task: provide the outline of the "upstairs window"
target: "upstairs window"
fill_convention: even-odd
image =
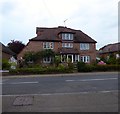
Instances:
[[[65,48],[73,48],[73,43],[62,43],[62,47]]]
[[[73,34],[67,33],[62,33],[62,40],[73,40]]]
[[[89,50],[89,44],[87,43],[80,43],[80,50]]]
[[[53,49],[54,47],[54,43],[52,42],[43,42],[43,48],[46,49]]]

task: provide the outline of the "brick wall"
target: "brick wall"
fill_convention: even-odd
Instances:
[[[91,60],[91,62],[96,60],[96,45],[94,43],[90,43],[90,49],[88,50],[80,50],[80,43],[74,43],[74,48],[78,50],[80,54],[80,56],[90,56]]]
[[[31,51],[35,52],[43,50],[43,41],[29,41],[29,42],[25,48],[19,53],[17,58],[18,58],[19,61],[20,57],[23,57],[26,52]],[[77,49],[79,52],[81,57],[82,56],[90,56],[92,58],[91,61],[95,61],[96,59],[96,48],[94,43],[90,43],[90,49],[89,50],[81,51],[80,48],[80,43],[74,43],[73,46],[73,48]],[[54,43],[54,47],[53,51],[57,52],[58,50],[58,49],[62,47],[62,43],[60,42],[56,42]]]

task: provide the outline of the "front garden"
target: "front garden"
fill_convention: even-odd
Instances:
[[[90,72],[107,71],[120,71],[120,57],[119,59],[115,59],[113,56],[106,60],[102,58],[100,58],[102,59],[93,63],[89,64],[82,62],[78,62],[74,64],[70,62],[72,61],[68,61],[65,63],[61,63],[61,60],[60,55],[55,53],[51,50],[44,50],[46,51],[36,52],[37,53],[30,52],[25,54],[23,60],[21,61],[19,61],[18,66],[17,64],[16,69],[11,69],[11,63],[5,60],[2,61],[2,69],[5,70],[9,70],[9,74],[12,75],[20,75],[37,74],[48,74],[65,73],[82,72]],[[41,61],[44,58],[49,56],[53,58],[53,60],[47,65],[42,64]]]

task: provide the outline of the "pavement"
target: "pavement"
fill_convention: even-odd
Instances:
[[[118,112],[118,94],[117,92],[111,93],[113,92],[103,93],[105,92],[101,93],[100,92],[98,93],[76,93],[62,94],[48,94],[30,95],[22,95],[18,96],[14,95],[8,96],[7,95],[2,97],[3,98],[2,111],[5,112]]]
[[[45,74],[31,75],[12,75],[2,76],[2,78],[20,78],[24,77],[22,78],[27,77],[53,77],[56,76],[54,77],[58,76],[62,76],[60,77],[67,76],[71,76],[76,75],[77,77],[77,75],[81,76],[90,75],[97,75],[110,74],[118,74],[118,72],[88,72],[86,73],[71,73],[57,74]]]

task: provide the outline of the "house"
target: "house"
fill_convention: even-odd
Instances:
[[[72,63],[79,61],[82,61],[86,63],[91,63],[91,62],[96,60],[96,44],[97,42],[91,38],[91,37],[84,33],[80,30],[76,30],[69,28],[61,26],[56,27],[52,28],[38,27],[36,28],[36,32],[37,36],[29,40],[28,44],[25,47],[18,55],[18,60],[19,60],[23,57],[26,52],[33,51],[35,52],[40,51],[46,49],[51,49],[55,52],[60,54],[61,58],[61,62],[65,62],[66,61],[71,60]],[[49,57],[45,58],[44,58],[42,62],[45,63],[49,63],[51,62],[51,58]]]
[[[111,44],[106,45],[103,47],[99,49],[99,56],[103,58],[109,58],[110,55],[113,55],[117,58],[115,59],[120,58],[120,42],[117,43]]]
[[[8,60],[13,56],[15,56],[15,53],[3,44],[0,42],[1,47],[2,57],[0,58]]]

